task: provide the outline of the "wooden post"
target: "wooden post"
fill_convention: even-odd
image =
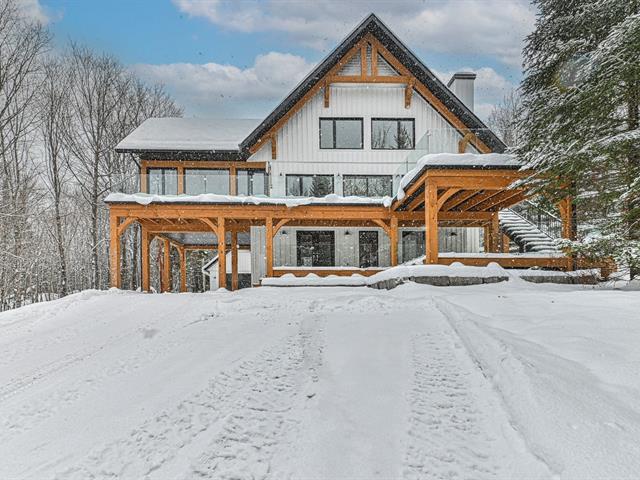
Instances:
[[[140,182],[140,189],[141,193],[148,193],[148,184],[149,186],[148,177],[148,168],[146,162],[147,161],[141,161],[140,170],[141,175]]]
[[[178,249],[180,257],[180,292],[187,292],[187,281],[186,275],[187,277],[186,260],[186,251],[184,247],[181,247]]]
[[[218,288],[227,288],[226,277],[227,272],[226,263],[226,238],[225,221],[224,217],[218,217],[217,226],[218,248]]]
[[[426,180],[425,185],[425,244],[426,249],[425,262],[427,264],[438,264],[438,240],[439,242],[438,227],[437,186]]]
[[[143,224],[141,227],[141,283],[142,291],[149,292],[150,290],[150,252],[149,254],[150,246],[150,236],[148,230]]]
[[[575,240],[573,221],[573,205],[572,198],[568,196],[561,200],[558,204],[562,222],[562,233],[561,231],[562,238],[570,240]],[[571,271],[575,269],[574,257],[568,256],[566,270]]]
[[[273,221],[272,217],[267,217],[265,222],[266,228],[265,234],[265,238],[266,272],[267,277],[273,277]]]
[[[184,167],[178,167],[177,170],[177,193],[180,194],[184,194],[184,186],[185,184],[184,179],[185,181],[184,174]]]
[[[238,247],[237,240],[238,234],[236,230],[233,230],[231,234],[231,253],[232,281],[231,290],[238,290],[239,279],[238,278]]]
[[[120,236],[118,233],[119,221],[119,217],[110,214],[110,247],[109,251],[110,255],[110,274],[111,286],[117,288],[121,288],[121,268],[120,264],[121,258],[121,247]]]
[[[498,212],[494,212],[491,217],[491,223],[489,228],[490,232],[490,243],[489,241],[490,248],[490,252],[497,253],[499,249],[499,235],[500,231],[499,220]]]
[[[161,292],[169,292],[172,290],[171,279],[171,262],[170,247],[170,243],[168,239],[163,239],[163,260],[162,264],[161,285]]]
[[[490,226],[486,223],[483,227],[483,236],[484,240],[483,243],[483,247],[484,253],[489,253],[491,250],[491,237]]]
[[[390,227],[390,233],[389,237],[390,243],[390,262],[391,266],[398,266],[398,220],[395,216],[391,218]]]
[[[505,253],[510,253],[510,239],[507,235],[503,233],[502,236],[502,252]]]

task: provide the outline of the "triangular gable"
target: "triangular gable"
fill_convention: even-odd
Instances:
[[[343,75],[343,79],[349,76],[354,78],[362,74],[362,66],[370,75],[371,56],[376,54],[378,58],[376,75],[390,77],[396,76],[409,82],[407,92],[409,99],[413,88],[474,146],[481,152],[503,152],[506,147],[502,141],[428,69],[380,20],[376,15],[371,14],[352,32],[304,79],[285,98],[249,136],[241,144],[242,151],[254,153],[267,141],[272,141],[272,151],[275,156],[275,134],[296,111],[323,88],[325,88],[325,103],[328,99],[327,79],[334,75]],[[372,52],[369,44],[373,45],[377,52]],[[362,62],[362,51],[367,58]]]

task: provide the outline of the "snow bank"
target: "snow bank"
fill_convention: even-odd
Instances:
[[[330,287],[339,286],[366,286],[368,278],[362,275],[356,274],[349,276],[344,276],[330,275],[323,277],[311,273],[303,277],[297,277],[290,273],[279,277],[264,278],[261,283],[262,286],[294,287],[299,286],[315,286],[319,287],[324,286]]]
[[[182,204],[186,203],[213,204],[242,204],[265,205],[284,205],[288,207],[294,207],[308,205],[362,205],[383,206],[388,208],[391,204],[392,199],[387,196],[380,198],[375,198],[352,196],[341,196],[334,194],[327,195],[323,197],[277,197],[255,196],[210,194],[188,195],[158,195],[142,193],[129,194],[119,193],[110,193],[105,199],[105,203],[137,203],[143,205],[148,205],[152,203],[173,203]]]
[[[418,159],[415,167],[405,174],[400,182],[396,198],[401,201],[405,195],[404,190],[425,168],[504,168],[515,169],[523,166],[513,155],[493,153],[487,154],[480,154],[466,153],[462,154],[446,153],[436,153],[434,154],[428,154]]]

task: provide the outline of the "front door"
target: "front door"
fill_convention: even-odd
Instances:
[[[379,267],[378,250],[378,231],[359,231],[359,264],[360,268]]]
[[[335,233],[332,231],[297,231],[297,265],[305,267],[320,267],[335,266]]]
[[[425,255],[425,231],[409,231],[402,233],[402,262],[407,262],[423,255]]]

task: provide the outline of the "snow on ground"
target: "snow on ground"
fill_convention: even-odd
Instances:
[[[0,478],[67,479],[106,478],[332,478],[635,478],[640,468],[640,348],[640,294],[575,286],[535,285],[515,279],[499,284],[447,288],[408,284],[389,291],[347,287],[278,289],[266,287],[229,293],[155,295],[115,291],[90,291],[0,314]]]

